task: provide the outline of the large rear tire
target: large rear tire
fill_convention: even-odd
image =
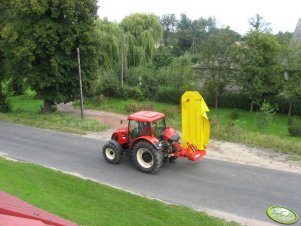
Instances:
[[[123,154],[123,149],[120,144],[116,141],[114,140],[110,140],[104,145],[102,151],[104,159],[108,162],[112,164],[116,164],[120,163],[122,154]]]
[[[136,166],[139,170],[145,173],[149,173],[153,174],[157,172],[161,167],[163,163],[163,156],[162,152],[156,149],[152,144],[147,141],[140,141],[134,146],[133,155],[133,159]]]

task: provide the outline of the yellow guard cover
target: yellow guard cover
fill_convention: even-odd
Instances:
[[[210,124],[206,112],[210,111],[209,110],[202,96],[196,91],[186,91],[182,96],[181,102],[182,104],[182,147],[187,148],[188,143],[195,145],[199,150],[206,150],[207,146],[209,142],[210,130]]]

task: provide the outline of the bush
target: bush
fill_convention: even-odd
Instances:
[[[3,93],[9,96],[16,95],[23,95],[27,87],[25,79],[21,79],[11,78],[3,82]]]
[[[166,86],[168,87],[160,87],[158,91],[155,96],[155,100],[162,102],[178,104],[180,103],[181,97],[184,91],[181,90],[174,87],[170,87]]]
[[[129,69],[128,84],[131,87],[139,87],[142,92],[144,97],[151,97],[157,91],[159,84],[159,79],[157,78],[157,74],[155,70],[153,68],[147,67],[137,67]]]
[[[236,93],[226,93],[222,95],[221,95],[219,99],[219,107],[230,108],[236,108],[240,109],[249,110],[251,101],[248,97],[242,94]],[[282,113],[288,113],[289,104],[289,100],[285,97],[280,95],[276,96],[270,96],[266,98],[266,101],[270,103],[272,106],[276,106],[277,108],[277,112]],[[292,114],[295,115],[301,115],[301,99],[294,99],[293,102]],[[212,105],[213,107],[215,102],[214,97],[206,93],[202,93],[207,104],[212,107]],[[255,104],[254,107],[254,111],[255,111],[259,110],[260,106],[261,105]]]
[[[274,107],[268,102],[263,102],[260,108],[260,110],[256,115],[256,124],[258,128],[262,129],[262,130],[266,128],[270,125],[273,120],[274,116],[276,112]]]
[[[151,102],[147,102],[139,104],[135,102],[136,103],[133,103],[127,104],[125,108],[127,112],[132,113],[139,111],[153,111],[154,109],[153,103]]]
[[[101,79],[101,93],[109,97],[120,97],[121,92],[120,89],[120,85],[121,87],[119,80],[118,80],[116,75],[111,71],[107,72],[105,72]]]
[[[172,48],[168,47],[160,47],[155,50],[155,51],[152,64],[156,69],[168,66],[173,62]]]
[[[149,111],[153,111],[154,110],[154,106],[152,102],[144,102],[146,103],[142,103],[140,106],[140,109],[138,110]]]
[[[125,85],[119,88],[123,91],[119,93],[122,94],[120,97],[125,98],[130,98],[138,100],[142,100],[145,99],[145,95],[144,93],[139,86],[132,87]]]
[[[150,67],[145,66],[141,66],[139,67],[134,67],[129,69],[128,77],[127,80],[127,84],[130,86],[146,85],[148,84],[144,84],[144,79],[152,79],[153,77],[156,83],[157,79],[156,78],[157,72],[153,67],[149,66]],[[145,81],[147,82],[149,80]]]
[[[297,119],[293,118],[289,118],[288,125],[288,131],[291,136],[301,136],[301,123],[298,123]]]
[[[289,99],[283,96],[279,95],[277,96],[272,96],[267,98],[267,101],[271,103],[273,105],[278,107],[277,111],[280,113],[288,113],[289,105]],[[301,99],[294,99],[293,101],[292,114],[295,115],[301,115]]]
[[[91,99],[98,105],[100,105],[107,101],[107,98],[103,95],[102,94],[100,95],[95,96]]]
[[[288,131],[291,136],[301,136],[301,126],[299,125],[290,125],[292,126],[288,126]]]
[[[139,111],[140,107],[138,103],[129,103],[131,104],[127,104],[125,108],[127,112],[132,113]]]
[[[235,109],[235,110],[231,112],[230,117],[231,119],[235,120],[239,118],[239,113],[237,109]]]
[[[224,93],[226,94],[222,94],[219,98],[219,107],[224,108],[234,108],[248,110],[250,109],[250,105],[251,101],[248,97],[242,94],[236,93]],[[215,99],[213,95],[211,95],[207,92],[200,92],[203,96],[208,106],[213,107],[215,104]],[[258,110],[258,106],[256,106],[255,105],[254,110]]]
[[[8,101],[5,96],[1,95],[3,96],[0,96],[0,112],[10,112],[11,110],[11,108]]]

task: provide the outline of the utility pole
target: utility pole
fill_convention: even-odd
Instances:
[[[82,84],[81,71],[80,56],[80,52],[79,48],[77,48],[77,52],[78,68],[79,77],[80,93],[80,101],[81,115],[81,119],[85,118],[84,117],[83,106],[83,99]]]

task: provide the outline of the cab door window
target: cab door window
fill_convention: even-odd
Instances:
[[[133,138],[137,138],[139,134],[138,123],[138,122],[134,120],[130,120],[129,123],[129,129],[128,129],[130,137]]]

